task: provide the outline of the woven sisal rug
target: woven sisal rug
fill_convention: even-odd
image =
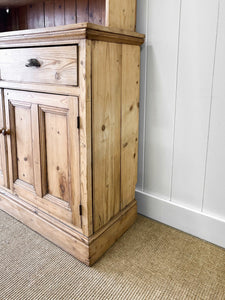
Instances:
[[[13,299],[99,299],[175,299],[180,300],[184,299],[225,300],[225,250],[149,219],[139,216],[136,223],[91,269],[87,267],[68,254],[8,215],[0,211],[0,300]]]

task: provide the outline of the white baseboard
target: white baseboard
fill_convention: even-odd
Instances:
[[[225,220],[219,219],[201,212],[190,209],[186,207],[175,204],[172,202],[164,200],[152,195],[143,192],[136,189],[136,196],[138,207],[138,213],[173,227],[207,241],[222,247],[225,248]]]

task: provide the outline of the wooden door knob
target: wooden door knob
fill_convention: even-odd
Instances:
[[[4,129],[5,128],[0,128],[0,134],[2,134],[2,132]]]
[[[8,129],[2,129],[2,132],[0,132],[4,135],[2,136],[10,135],[10,130]]]

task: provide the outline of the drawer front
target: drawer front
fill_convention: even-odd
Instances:
[[[77,74],[77,45],[71,46],[63,46],[41,47],[30,48],[8,49],[0,49],[0,74],[1,80],[21,82],[26,82],[41,83],[76,86],[78,85]]]

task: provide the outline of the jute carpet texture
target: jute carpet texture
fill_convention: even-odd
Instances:
[[[137,221],[97,263],[91,268],[85,266],[73,257],[8,215],[0,211],[0,300],[13,299],[80,299],[175,299],[180,300],[184,299],[225,300],[225,250],[216,246],[139,215]]]

